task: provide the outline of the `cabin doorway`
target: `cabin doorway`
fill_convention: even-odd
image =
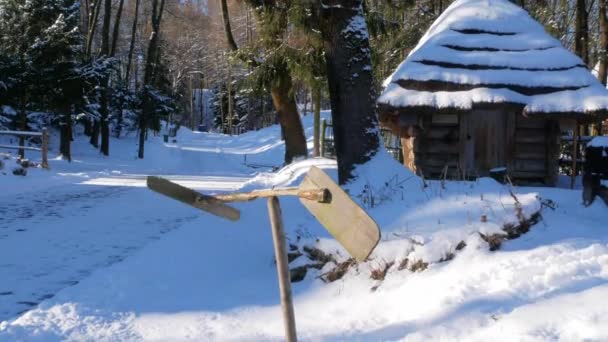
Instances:
[[[508,122],[508,114],[501,110],[476,109],[470,113],[465,114],[461,116],[461,141],[464,141],[461,163],[468,176],[489,176],[489,171],[494,168],[503,167],[507,167],[507,150],[509,138],[507,126]]]

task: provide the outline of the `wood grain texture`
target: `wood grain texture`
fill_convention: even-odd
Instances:
[[[297,342],[295,315],[293,305],[289,265],[287,252],[286,239],[279,201],[277,197],[269,197],[267,202],[272,231],[278,280],[285,333],[287,342]]]
[[[331,199],[329,203],[321,203],[304,199],[300,199],[301,202],[317,219],[341,244],[346,249],[350,255],[360,262],[366,260],[378,243],[380,239],[380,231],[376,222],[360,207],[326,174],[320,169],[313,166],[300,186],[300,190],[327,188],[331,194]]]
[[[163,178],[152,176],[147,176],[147,187],[154,191],[181,202],[196,208],[210,213],[217,216],[233,221],[238,221],[240,218],[240,211],[227,205],[221,201],[211,196],[206,196],[188,188],[172,182]]]

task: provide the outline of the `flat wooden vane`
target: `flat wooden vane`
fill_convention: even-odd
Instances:
[[[376,222],[360,207],[325,173],[320,169],[313,166],[308,173],[300,186],[300,190],[327,189],[330,193],[330,198],[324,202],[314,201],[302,198],[299,198],[301,202],[317,219],[341,244],[349,253],[353,257],[359,262],[365,261],[377,245],[380,239],[380,231]]]
[[[181,202],[223,218],[226,218],[232,221],[236,221],[240,219],[240,211],[211,196],[201,194],[193,190],[175,183],[163,178],[152,176],[147,176],[147,186],[152,190],[159,193]]]

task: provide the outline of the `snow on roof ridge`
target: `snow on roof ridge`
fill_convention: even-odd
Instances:
[[[445,37],[452,43],[459,42],[455,45],[464,47],[497,48],[496,46],[470,46],[466,44],[466,40],[475,40],[487,35],[491,38],[488,43],[495,44],[497,38],[507,37],[506,49],[512,48],[513,42],[509,43],[515,36],[515,44],[526,45],[521,43],[530,40],[516,37],[520,34],[530,34],[534,36],[545,35],[536,38],[535,42],[543,45],[527,47],[533,49],[552,47],[561,47],[560,42],[548,35],[542,26],[529,16],[526,11],[506,0],[457,0],[452,3],[434,22],[411,51],[408,56],[399,66],[383,83],[385,87],[390,83],[396,74],[401,70],[405,63],[423,47],[432,40],[436,42],[438,47],[447,42],[439,42]],[[494,36],[487,34],[464,34],[454,30],[474,29],[497,32],[497,19],[505,24],[505,32],[516,33],[515,35]],[[516,26],[521,29],[516,31],[512,28]],[[517,21],[520,25],[514,25],[513,20]],[[451,36],[456,34],[460,39]]]
[[[397,107],[424,106],[440,108],[448,106],[467,108],[476,103],[486,102],[495,103],[521,103],[529,113],[544,112],[568,112],[575,113],[606,112],[608,108],[608,92],[590,72],[580,58],[566,49],[523,9],[507,0],[456,0],[444,11],[431,26],[408,56],[384,82],[385,90],[378,102],[382,104]],[[480,89],[475,86],[497,85]],[[523,90],[539,88],[539,92]],[[404,87],[404,92],[394,87]],[[398,98],[398,94],[409,98]],[[462,99],[450,99],[457,96]]]

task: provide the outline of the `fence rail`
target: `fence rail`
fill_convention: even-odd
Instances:
[[[48,133],[46,128],[43,128],[41,132],[15,131],[5,130],[7,131],[0,131],[0,135],[10,135],[19,137],[20,141],[18,146],[12,145],[0,145],[0,149],[11,149],[18,150],[21,157],[25,155],[24,151],[39,151],[42,155],[42,159],[41,166],[46,169],[50,168],[49,167],[48,162]],[[34,147],[24,146],[24,139],[27,137],[41,137],[41,148]]]
[[[323,118],[320,123],[320,155],[327,158],[335,158],[335,146],[333,126],[332,121],[328,121]],[[382,140],[387,151],[397,160],[402,163],[403,161],[403,157],[400,137],[392,133],[390,130],[382,128],[381,133]]]

